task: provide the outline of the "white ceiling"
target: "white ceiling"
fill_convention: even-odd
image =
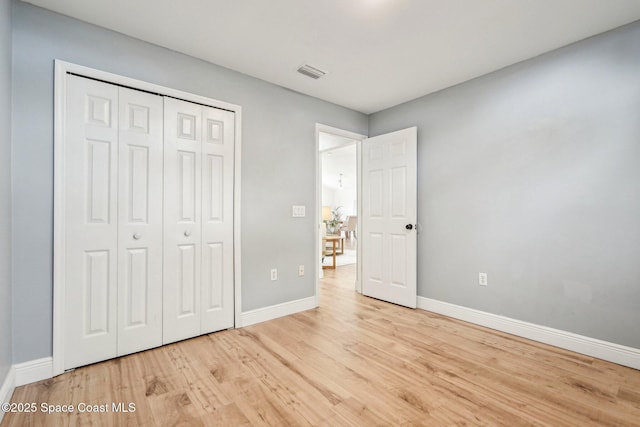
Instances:
[[[372,113],[473,78],[633,21],[640,19],[640,0],[291,0],[28,0],[33,4],[239,71],[288,88],[366,113]],[[326,76],[316,81],[297,73],[296,69],[305,62],[329,72]]]

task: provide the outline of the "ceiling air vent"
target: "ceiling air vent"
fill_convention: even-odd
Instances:
[[[326,74],[326,72],[314,67],[307,64],[302,65],[299,69],[297,69],[298,72],[304,75],[314,79],[318,79]]]

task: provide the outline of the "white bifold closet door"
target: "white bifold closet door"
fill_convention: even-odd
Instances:
[[[169,343],[202,334],[232,327],[234,323],[233,270],[233,211],[234,113],[171,98],[165,98],[164,169],[164,308],[163,344]]]
[[[76,76],[68,76],[65,121],[65,257],[66,261],[65,300],[65,369],[71,368],[161,345],[162,339],[162,217],[163,101],[162,97],[128,89]]]
[[[65,202],[65,285],[64,368],[68,369],[234,326],[233,201],[235,113],[70,75],[67,79],[64,162]]]

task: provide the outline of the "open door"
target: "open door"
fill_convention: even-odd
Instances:
[[[417,274],[416,270],[417,254],[417,127],[407,129],[367,139],[362,143],[362,236],[361,240],[363,283],[363,294],[371,297],[412,308],[416,308],[417,298]]]

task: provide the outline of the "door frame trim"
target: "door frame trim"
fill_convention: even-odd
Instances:
[[[314,269],[315,275],[315,292],[316,306],[319,306],[319,299],[320,279],[322,278],[321,255],[320,251],[321,241],[321,233],[322,221],[321,217],[322,201],[322,169],[320,143],[320,133],[325,133],[337,136],[348,138],[356,141],[357,159],[357,215],[361,216],[361,158],[362,142],[369,137],[364,135],[319,123],[316,123],[315,127],[316,185],[316,207],[314,210],[314,224],[316,224]],[[357,276],[355,286],[356,291],[362,293],[361,270],[361,250],[357,251]],[[356,235],[361,236],[361,221],[358,221]]]
[[[235,116],[234,160],[234,231],[234,323],[237,328],[241,323],[241,179],[241,139],[242,107],[237,105],[143,81],[67,62],[55,59],[54,76],[54,215],[53,232],[54,236],[53,247],[53,344],[52,355],[54,376],[64,373],[64,331],[66,258],[65,231],[65,190],[66,183],[64,179],[65,165],[64,157],[65,141],[65,112],[67,85],[67,75],[71,73],[114,84],[181,99],[188,101],[234,112]]]

